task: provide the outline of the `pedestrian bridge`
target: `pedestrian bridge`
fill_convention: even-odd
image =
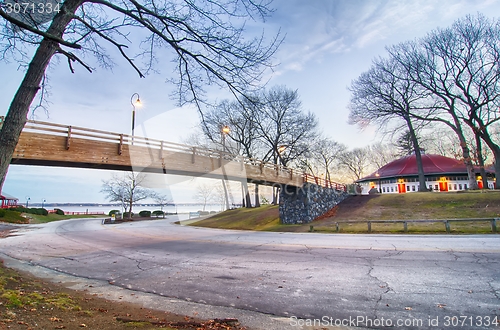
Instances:
[[[11,162],[13,164],[70,167],[157,173],[213,178],[237,181],[245,181],[265,185],[285,185],[297,187],[301,187],[306,183],[311,183],[324,187],[345,191],[345,185],[340,184],[306,174],[299,170],[231,154],[216,150],[111,132],[39,121],[28,121],[22,132]],[[0,117],[0,128],[4,118]]]

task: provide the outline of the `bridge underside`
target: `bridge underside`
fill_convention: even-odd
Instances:
[[[216,179],[223,179],[233,181],[243,181],[245,180],[249,183],[253,183],[261,185],[266,185],[270,186],[275,185],[281,185],[280,183],[253,179],[247,177],[235,176],[228,174],[224,177],[224,174],[210,173],[212,172],[201,174],[198,172],[184,170],[162,169],[164,168],[148,167],[142,168],[135,166],[127,165],[105,164],[101,164],[78,162],[54,161],[50,161],[31,159],[25,159],[13,158],[10,164],[19,165],[46,166],[51,167],[79,168],[90,169],[126,171],[133,171],[138,173],[142,172],[156,174],[167,174],[194,177],[200,177]]]
[[[212,151],[208,153],[206,149],[165,147],[162,143],[160,147],[137,141],[134,145],[126,144],[121,141],[112,142],[71,137],[37,133],[23,131],[13,156],[11,164],[51,166],[96,169],[142,172],[178,175],[230,180],[235,181],[245,181],[265,185],[288,185],[299,187],[303,186],[303,178],[301,173],[295,173],[291,170],[278,167],[273,168],[263,163],[252,164],[242,157],[236,157]]]

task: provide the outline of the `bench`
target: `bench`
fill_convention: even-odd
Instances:
[[[200,213],[198,212],[189,212],[189,219],[196,217],[200,217]]]

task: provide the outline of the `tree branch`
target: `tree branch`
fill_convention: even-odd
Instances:
[[[37,30],[39,29],[34,28],[27,24],[10,16],[1,9],[0,10],[0,16],[2,17],[11,23],[21,28],[56,42],[67,47],[75,49],[82,49],[81,45],[75,44],[77,43],[72,43],[43,31]]]

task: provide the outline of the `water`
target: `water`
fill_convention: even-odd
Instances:
[[[68,206],[64,205],[57,206],[48,206],[44,207],[48,210],[51,210],[55,208],[58,208],[66,212],[78,212],[99,213],[103,213],[107,215],[111,210],[118,210],[123,211],[120,205],[95,206],[75,205]],[[179,205],[172,205],[164,206],[163,209],[164,212],[169,213],[187,214],[191,212],[203,211],[203,205],[197,204],[181,204]],[[151,211],[160,210],[160,207],[148,204],[140,205],[134,205],[132,212],[137,215],[140,211],[146,210]],[[207,204],[205,207],[205,211],[214,211],[218,212],[222,210],[221,205],[217,204]]]

